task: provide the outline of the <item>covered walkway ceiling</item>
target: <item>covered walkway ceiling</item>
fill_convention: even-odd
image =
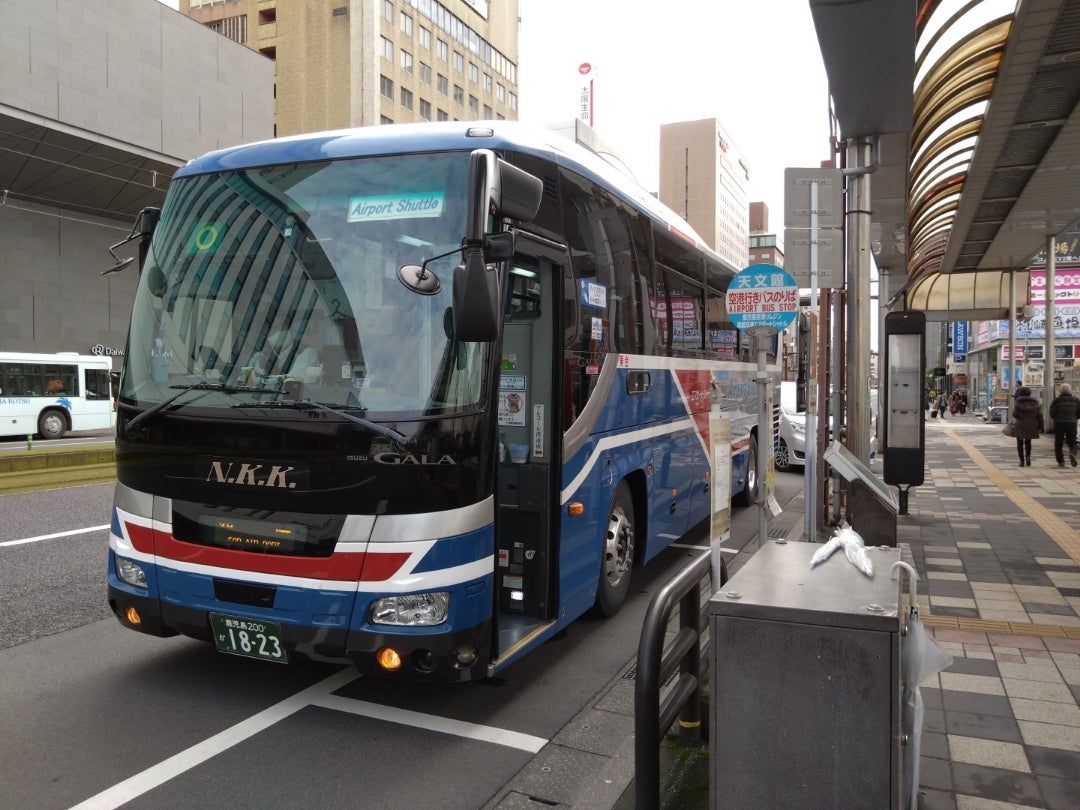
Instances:
[[[926,311],[928,318],[941,320],[1007,317],[1009,271],[1026,269],[1051,236],[1058,235],[1080,217],[1080,0],[851,0],[809,0],[842,139],[878,135],[881,166],[871,178],[871,228],[878,267],[907,281],[907,305]],[[937,32],[965,15],[975,18],[983,14],[958,42],[945,43],[946,35]],[[1018,304],[1027,303],[1027,273],[1018,273]]]
[[[63,208],[67,211],[119,220],[127,228],[143,206],[160,206],[170,179],[182,161],[135,147],[95,134],[0,105],[0,196],[3,204],[15,206],[26,204]]]

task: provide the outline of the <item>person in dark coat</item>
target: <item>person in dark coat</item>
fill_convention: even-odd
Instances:
[[[1043,430],[1044,424],[1042,412],[1038,401],[1031,394],[1031,389],[1026,386],[1021,386],[1016,391],[1012,413],[1013,426],[1019,460],[1019,467],[1031,466],[1031,440],[1038,437]]]
[[[1054,446],[1055,456],[1059,467],[1064,467],[1064,460],[1063,449],[1066,444],[1069,449],[1069,457],[1072,467],[1077,467],[1077,421],[1080,416],[1080,400],[1072,393],[1070,384],[1064,383],[1060,387],[1058,396],[1053,399],[1049,407],[1049,415],[1054,424],[1055,441]]]

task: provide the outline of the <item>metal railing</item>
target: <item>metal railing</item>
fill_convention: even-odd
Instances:
[[[702,614],[699,585],[710,574],[711,554],[705,553],[694,560],[657,592],[650,603],[643,624],[637,659],[637,673],[635,683],[635,807],[639,810],[658,807],[660,791],[660,740],[678,716],[680,723],[680,740],[686,745],[700,741],[701,646]],[[679,609],[679,630],[665,649],[664,643],[668,622],[676,605]],[[661,705],[661,688],[678,668],[678,676]],[[726,565],[721,561],[720,582],[715,587],[721,587],[727,579]]]

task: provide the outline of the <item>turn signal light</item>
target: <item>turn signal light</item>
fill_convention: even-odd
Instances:
[[[387,647],[383,647],[376,651],[376,659],[379,665],[384,669],[388,671],[396,671],[400,669],[402,665],[402,660],[398,652],[391,648]]]
[[[580,502],[572,502],[567,505],[567,514],[570,516],[578,516],[584,514],[584,505]]]
[[[127,606],[124,612],[125,617],[130,624],[135,625],[141,624],[141,618],[134,606]]]

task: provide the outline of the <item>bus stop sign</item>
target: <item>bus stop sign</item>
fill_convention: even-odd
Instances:
[[[782,268],[769,264],[756,264],[744,268],[733,277],[726,294],[726,304],[730,320],[739,331],[752,332],[763,330],[780,332],[787,328],[797,316],[799,301],[799,292],[796,280]]]

